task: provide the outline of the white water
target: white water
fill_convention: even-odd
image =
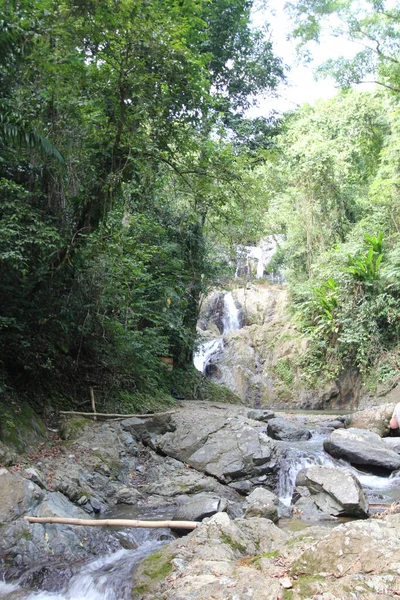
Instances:
[[[280,499],[286,506],[290,506],[297,475],[300,470],[313,465],[332,466],[338,466],[338,463],[323,450],[322,446],[323,436],[314,436],[312,439],[305,442],[297,442],[289,444],[286,442],[279,444],[285,448],[285,457],[281,458],[277,489],[277,494]]]
[[[279,243],[283,241],[283,236],[270,236],[260,241],[259,246],[239,246],[237,249],[237,265],[235,275],[236,278],[242,275],[250,276],[255,266],[256,272],[255,274],[257,279],[264,277],[264,273],[271,261],[277,250]],[[282,277],[280,274],[279,278],[281,283]]]
[[[193,364],[198,371],[205,373],[207,366],[215,360],[222,351],[224,346],[223,337],[208,339],[201,342],[193,358]],[[235,303],[233,296],[231,292],[227,292],[224,296],[224,303],[222,323],[223,327],[222,335],[240,329],[240,312]]]
[[[231,292],[229,292],[224,295],[224,303],[223,326],[223,334],[225,334],[240,328],[240,314],[238,309],[236,305]]]
[[[145,557],[174,538],[168,530],[148,530],[145,529],[127,532],[126,537],[140,545],[136,550],[128,550],[122,549],[112,554],[103,556],[85,564],[71,578],[59,592],[37,591],[33,592],[25,589],[23,584],[6,584],[0,581],[0,598],[10,600],[129,600],[132,596],[132,585],[135,565]]]
[[[387,477],[375,475],[359,471],[344,460],[338,460],[333,458],[323,450],[322,443],[326,436],[314,435],[310,440],[303,442],[277,442],[284,450],[285,456],[281,458],[278,482],[276,492],[280,499],[286,506],[290,506],[297,475],[301,469],[314,465],[319,465],[344,469],[354,474],[359,481],[369,501],[373,503],[377,502],[390,503],[400,499],[400,474],[393,474]]]
[[[204,373],[208,365],[214,357],[215,357],[222,351],[223,347],[223,342],[222,338],[218,338],[205,341],[200,344],[198,349],[194,355],[193,359],[193,363],[196,369],[201,372]]]

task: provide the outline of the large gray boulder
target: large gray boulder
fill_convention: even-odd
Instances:
[[[333,431],[328,439],[324,441],[324,450],[336,458],[341,458],[346,460],[352,464],[386,471],[392,471],[400,468],[400,455],[391,449],[376,433],[356,428],[352,428],[345,430],[337,430]]]
[[[288,441],[301,441],[311,439],[311,432],[302,426],[293,423],[280,417],[268,420],[267,432],[270,437],[277,440]]]
[[[174,520],[201,521],[205,518],[226,510],[228,504],[226,498],[221,498],[214,494],[206,493],[200,493],[191,498],[182,506],[178,508],[174,515]]]
[[[310,492],[313,501],[321,511],[333,516],[343,516],[364,518],[368,516],[368,503],[360,484],[354,475],[343,469],[315,465],[302,470],[298,475],[296,481],[296,485],[301,486],[305,486]]]
[[[265,518],[275,522],[279,521],[278,510],[279,499],[275,494],[264,488],[258,487],[247,497],[244,504],[245,512],[244,518],[258,517]]]
[[[44,492],[37,484],[22,477],[19,474],[10,472],[3,467],[0,471],[0,525],[4,525],[33,510],[37,506],[44,496]]]
[[[185,423],[174,432],[165,434],[159,441],[159,447],[164,453],[188,464],[197,470],[213,476],[226,484],[232,481],[257,477],[276,471],[276,462],[275,458],[276,450],[274,442],[263,432],[263,427],[252,426],[245,417],[238,416],[230,418],[217,418],[213,414],[210,419],[205,418],[203,422],[187,427]]]

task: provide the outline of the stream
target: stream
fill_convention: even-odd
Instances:
[[[27,580],[26,573],[15,583],[0,582],[0,598],[7,600],[126,600],[131,599],[135,565],[152,552],[175,538],[168,529],[125,529],[115,528],[115,534],[123,547],[118,551],[86,563],[75,569],[66,585],[56,592],[29,590],[23,582]],[[299,442],[276,442],[281,451],[281,469],[276,492],[284,504],[289,507],[297,473],[303,468],[315,464],[347,469],[356,475],[362,485],[370,503],[391,503],[400,497],[400,473],[387,477],[382,477],[361,472],[342,460],[335,460],[324,452],[322,444],[326,436],[315,432],[311,440]],[[167,511],[150,511],[138,513],[133,506],[120,505],[106,515],[111,518],[145,518],[149,519],[170,518],[172,514]],[[287,523],[283,521],[282,526],[287,527]]]

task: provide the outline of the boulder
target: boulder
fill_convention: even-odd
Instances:
[[[132,417],[121,421],[121,428],[132,435],[136,441],[141,441],[143,437],[150,434],[161,435],[175,430],[175,426],[172,419],[172,414],[156,415],[149,418],[140,418]]]
[[[368,516],[368,504],[363,491],[359,482],[354,475],[343,469],[315,465],[302,470],[297,476],[296,481],[296,485],[306,487],[310,492],[313,501],[321,511],[330,515],[340,517],[344,516],[364,518]]]
[[[249,411],[248,410],[247,416],[249,419],[263,422],[267,422],[275,417],[275,413],[271,412],[272,411],[258,409],[254,409]]]
[[[388,447],[378,434],[361,429],[351,428],[344,430],[337,430],[333,431],[328,439],[324,441],[324,450],[336,458],[342,458],[354,465],[362,466],[371,470],[393,471],[400,468],[400,455]]]
[[[301,441],[310,439],[312,437],[311,432],[307,429],[282,418],[274,418],[268,421],[267,433],[273,439],[285,441]]]
[[[146,558],[140,563],[135,571],[132,595],[133,600],[141,600],[145,597],[169,600],[229,600],[240,599],[269,600],[280,597],[282,587],[274,571],[274,577],[262,572],[258,567],[258,562],[252,564],[251,556],[267,554],[275,555],[275,549],[289,538],[288,534],[278,528],[269,520],[260,518],[238,519],[231,521],[226,513],[219,513],[205,520],[201,526],[185,537],[175,541]],[[276,571],[282,571],[282,567],[277,567]]]
[[[381,437],[387,436],[389,433],[389,422],[392,416],[395,404],[385,404],[382,405],[355,412],[346,416],[345,423],[347,428],[365,429],[376,433]]]
[[[262,427],[253,427],[246,418],[239,415],[231,418],[219,418],[211,414],[193,428],[192,423],[188,429],[185,423],[177,428],[176,432],[164,435],[159,441],[159,448],[166,454],[174,457],[188,464],[197,470],[213,476],[225,483],[237,480],[247,479],[276,471],[276,463],[275,459],[276,449],[272,440],[262,431]]]
[[[256,517],[260,517],[268,519],[274,522],[279,521],[278,511],[279,499],[275,494],[261,487],[257,487],[247,498],[244,504],[245,512],[244,518]]]
[[[174,520],[201,521],[205,518],[226,510],[228,504],[226,498],[221,498],[214,494],[206,493],[200,493],[191,498],[182,506],[178,508],[174,515]]]
[[[43,490],[36,484],[20,476],[19,474],[10,472],[3,467],[0,471],[0,524],[4,524],[12,521],[32,511],[37,506],[44,496]]]

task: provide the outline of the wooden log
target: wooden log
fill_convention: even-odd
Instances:
[[[93,386],[89,388],[91,401],[91,406],[93,413],[96,413],[97,411],[96,412],[95,399]],[[95,416],[93,417],[95,421],[97,420],[97,416]]]
[[[37,517],[25,516],[24,519],[31,523],[39,523],[62,524],[84,526],[113,526],[137,528],[161,528],[184,529],[195,529],[202,523],[194,521],[145,521],[137,520],[115,519],[85,519],[71,518],[49,517]]]
[[[60,414],[65,415],[76,415],[88,417],[95,417],[112,418],[123,419],[135,417],[136,418],[147,418],[157,416],[161,416],[171,414],[173,414],[178,411],[172,410],[173,411],[168,411],[156,413],[140,414],[128,414],[124,415],[120,414],[113,414],[88,412],[68,411],[60,411]]]

